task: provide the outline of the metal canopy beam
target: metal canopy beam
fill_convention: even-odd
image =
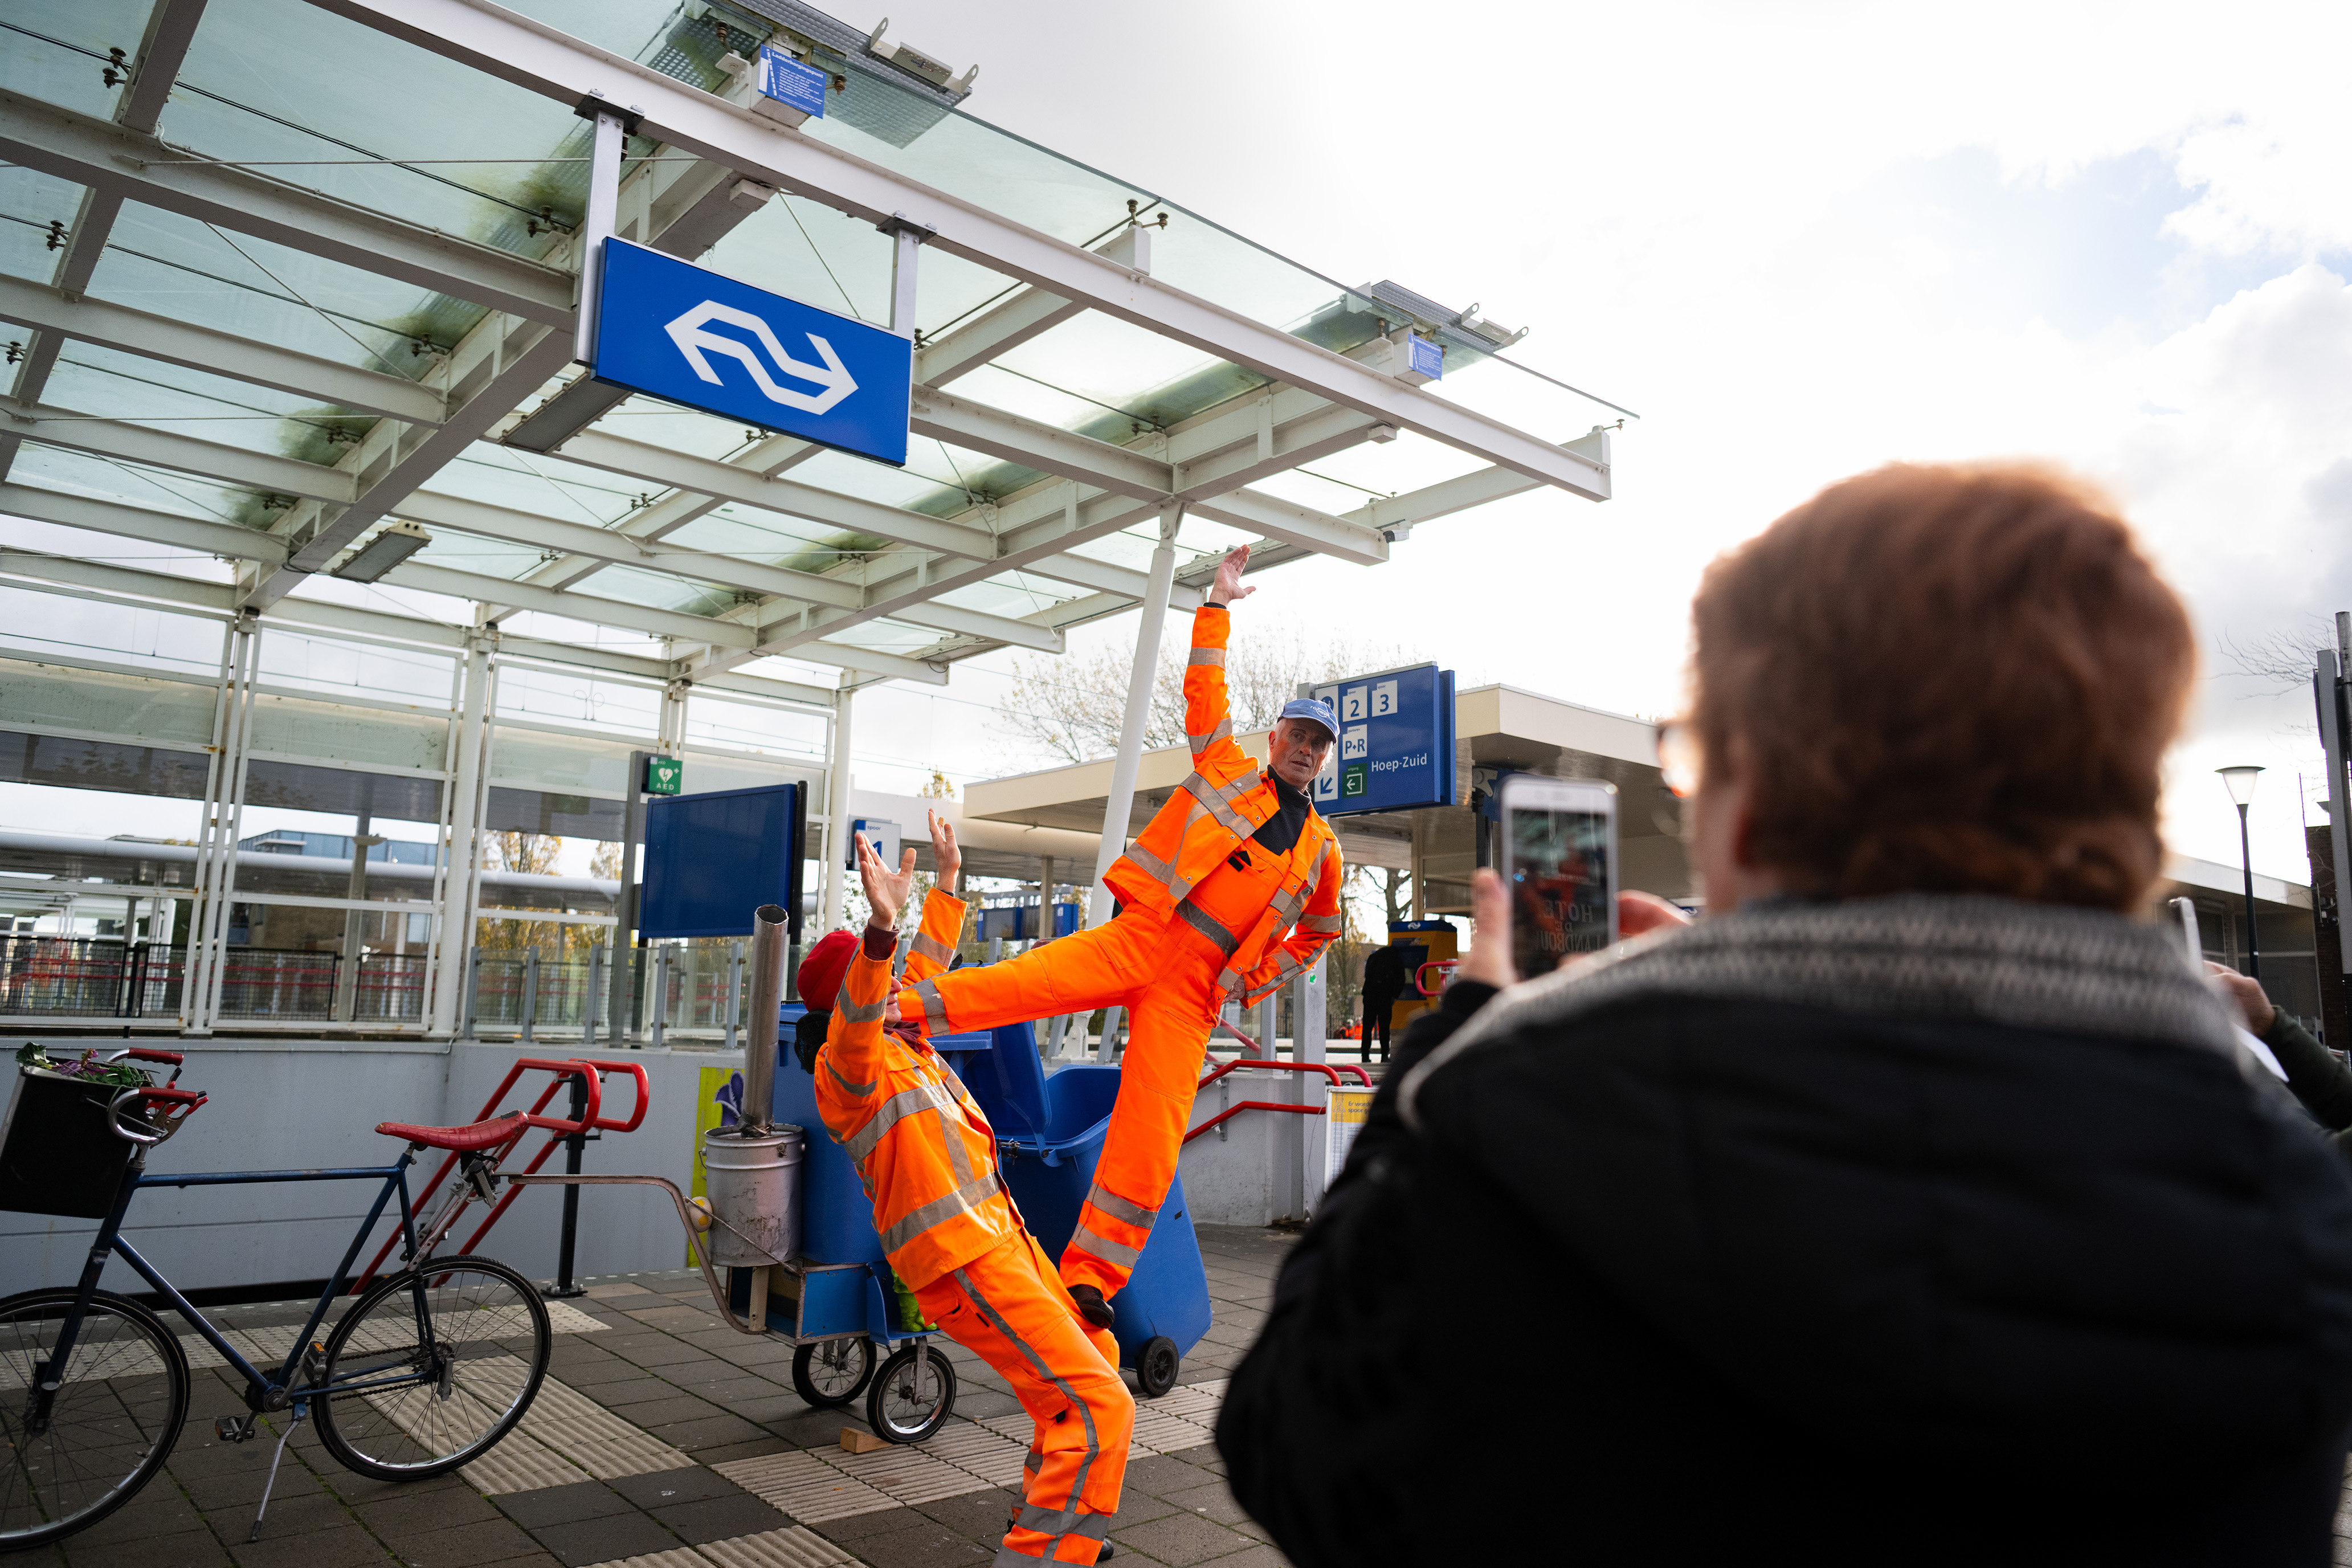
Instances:
[[[269,533],[227,522],[187,517],[10,482],[0,484],[0,512],[98,532],[205,552],[232,559],[275,563],[284,557],[285,545]]]
[[[310,0],[330,11],[570,106],[594,93],[644,110],[641,132],[872,223],[903,216],[932,232],[927,243],[1086,306],[1563,489],[1601,499],[1594,466],[1554,445],[1407,385],[1386,374],[1156,280],[1148,274],[1025,227],[820,142],[774,126],[752,113],[635,62],[482,0]]]
[[[150,135],[10,92],[0,91],[0,157],[90,187],[377,274],[552,325],[569,326],[573,313],[572,275],[564,269],[400,220],[248,172],[187,161],[190,155]],[[559,251],[569,242],[554,240],[551,250]]]
[[[1064,478],[1135,498],[1155,500],[1166,495],[1173,485],[1169,464],[1140,453],[926,386],[914,392],[909,423],[912,431]]]
[[[678,452],[587,429],[565,444],[561,456],[581,465],[772,510],[924,549],[974,560],[991,559],[995,542],[984,530],[785,479],[771,479],[735,465]]]
[[[284,563],[257,576],[248,592],[247,605],[263,607],[292,589],[302,574],[324,569],[365,530],[391,512],[476,440],[484,437],[551,379],[571,357],[572,335],[520,317],[491,312],[451,353],[445,371],[449,407],[444,425],[427,432],[394,420],[381,421],[338,466],[362,478],[351,505],[331,516],[316,507],[299,509],[278,530],[299,543]],[[623,193],[640,238],[668,254],[697,257],[765,204],[772,192],[702,165],[646,163],[631,177]]]
[[[0,417],[5,417],[14,434],[35,442],[203,477],[263,492],[348,504],[356,491],[356,480],[340,469],[143,426],[90,416],[54,406],[27,407],[11,399],[0,399]]]
[[[0,277],[0,319],[40,331],[358,410],[428,425],[438,425],[447,413],[443,396],[429,386],[380,372],[366,370],[101,300],[68,298],[61,289],[24,279]]]

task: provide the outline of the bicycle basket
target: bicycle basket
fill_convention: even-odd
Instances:
[[[15,1096],[0,1126],[0,1210],[101,1220],[110,1213],[126,1169],[139,1147],[115,1133],[109,1116],[109,1101],[124,1091],[118,1086],[68,1077],[43,1069],[20,1066]],[[157,1131],[145,1118],[125,1108],[125,1123]]]

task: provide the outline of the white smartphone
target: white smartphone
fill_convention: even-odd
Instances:
[[[1572,954],[1599,952],[1618,940],[1618,798],[1613,784],[1513,773],[1503,780],[1499,789],[1500,873],[1511,899],[1515,972],[1523,979],[1549,972]]]

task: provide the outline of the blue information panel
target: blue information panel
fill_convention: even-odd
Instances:
[[[1432,664],[1357,677],[1316,688],[1313,695],[1331,704],[1339,720],[1340,737],[1331,758],[1315,782],[1313,798],[1318,810],[1327,816],[1455,804],[1454,673]]]
[[[596,379],[694,408],[902,467],[907,458],[913,343],[892,332],[758,289],[629,242],[605,240],[594,374]]]
[[[829,82],[828,74],[771,45],[761,48],[759,58],[759,89],[767,97],[810,116],[822,119],[825,112],[825,94]]]
[[[782,784],[654,800],[647,807],[640,929],[646,940],[751,934],[753,911],[761,904],[777,903],[790,912],[793,934],[800,931],[798,884],[801,867],[802,809],[799,785]]]

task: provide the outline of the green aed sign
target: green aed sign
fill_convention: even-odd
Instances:
[[[682,759],[662,756],[651,756],[646,759],[642,787],[645,794],[675,796],[681,793],[683,771]]]

